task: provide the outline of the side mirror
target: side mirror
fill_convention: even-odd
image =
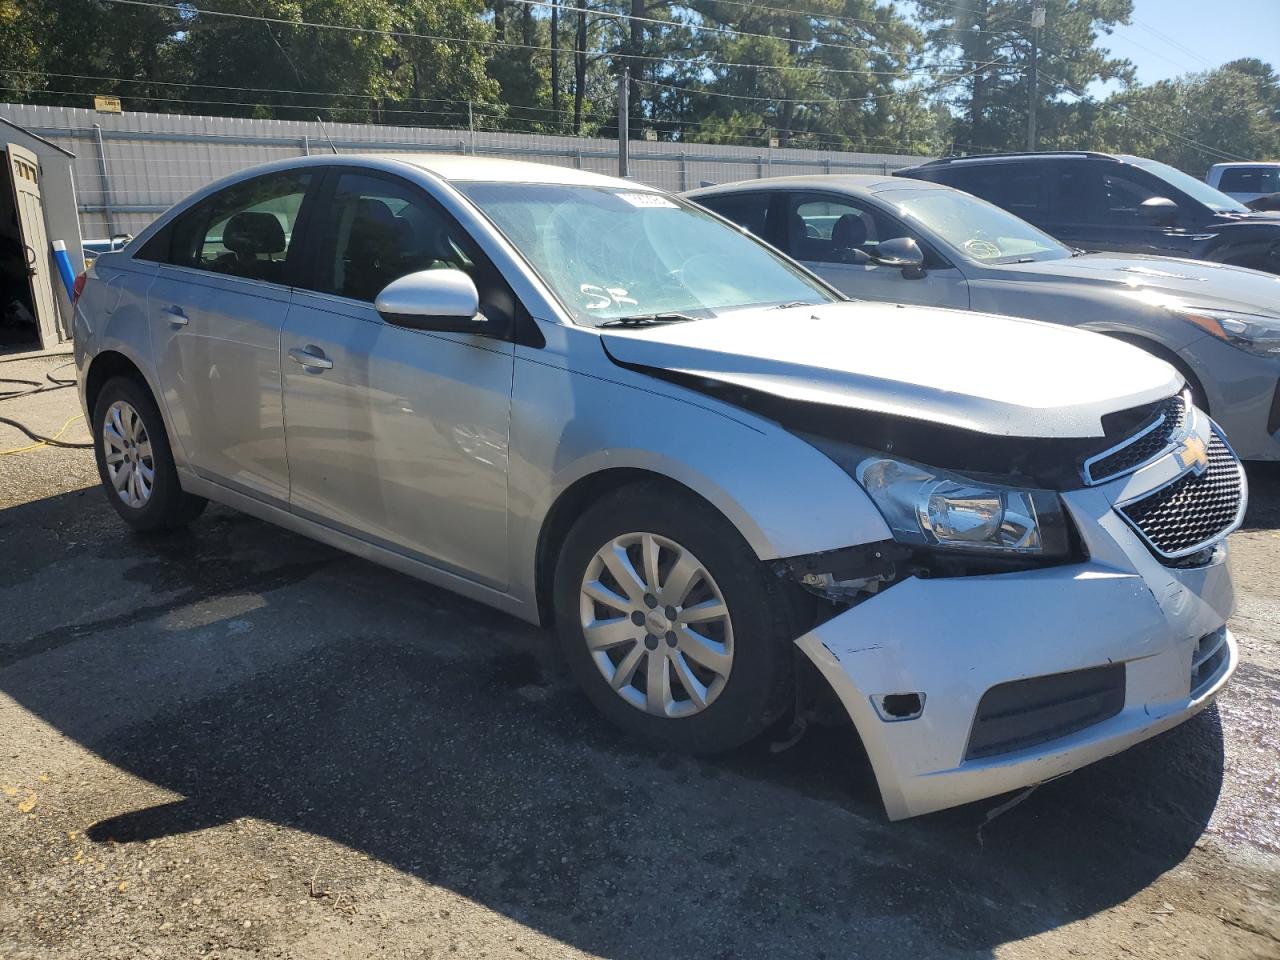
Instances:
[[[411,329],[450,332],[465,332],[483,335],[490,332],[488,321],[479,311],[478,291],[471,277],[462,271],[454,269],[437,269],[411,273],[391,282],[379,293],[375,301],[375,308],[387,323]]]
[[[924,254],[916,241],[910,237],[899,237],[883,241],[878,244],[874,260],[877,264],[893,267],[901,267],[903,278],[914,279],[924,276]]]
[[[1154,225],[1165,226],[1173,225],[1177,220],[1179,209],[1176,203],[1168,198],[1160,196],[1156,196],[1143,201],[1139,206],[1139,216],[1146,222]]]

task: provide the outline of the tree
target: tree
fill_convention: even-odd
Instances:
[[[1280,157],[1280,87],[1272,67],[1257,60],[1242,60],[1211,71],[1134,87],[1115,94],[1102,104],[1090,141],[1094,148],[1135,154],[1161,160],[1200,177],[1214,163],[1236,159],[1270,159]]]
[[[1108,33],[1118,23],[1127,23],[1132,12],[1132,0],[967,0],[962,6],[949,0],[919,0],[915,6],[925,27],[928,47],[938,57],[952,61],[951,72],[964,78],[948,86],[941,97],[957,112],[954,135],[956,149],[975,152],[1018,148],[1024,143],[1030,95],[1028,69],[1032,9],[1036,6],[1046,7],[1046,24],[1039,34],[1038,123],[1046,145],[1068,134],[1082,117],[1080,110],[1056,96],[1064,89],[1082,91],[1097,80],[1131,82],[1134,70],[1128,60],[1112,58],[1098,43],[1101,34]]]

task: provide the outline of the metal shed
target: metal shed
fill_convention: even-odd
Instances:
[[[72,306],[53,252],[54,241],[64,244],[73,274],[83,270],[83,254],[73,179],[74,154],[0,116],[0,351],[48,350],[69,339],[72,327]]]

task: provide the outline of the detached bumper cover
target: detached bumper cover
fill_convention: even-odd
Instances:
[[[889,818],[899,819],[973,801],[1058,777],[1171,728],[1207,706],[1234,671],[1238,657],[1235,641],[1223,626],[1234,608],[1234,592],[1223,546],[1207,565],[1185,570],[1161,565],[1111,509],[1119,486],[1070,493],[1065,499],[1085,538],[1092,559],[1084,564],[989,576],[902,581],[805,634],[796,642],[826,677],[856,725],[874,769]],[[1014,681],[1111,665],[1124,664],[1124,706],[1100,721],[1045,742],[999,754],[975,756],[968,748],[979,704],[991,688]],[[914,720],[886,722],[874,711],[871,696],[911,692],[925,693],[924,712]],[[1196,670],[1215,634],[1220,641],[1209,674]]]

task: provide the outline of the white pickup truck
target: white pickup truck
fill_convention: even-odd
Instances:
[[[1240,202],[1252,207],[1253,202],[1271,194],[1280,193],[1280,161],[1268,162],[1241,162],[1216,164],[1210,168],[1205,179],[1208,184]]]

